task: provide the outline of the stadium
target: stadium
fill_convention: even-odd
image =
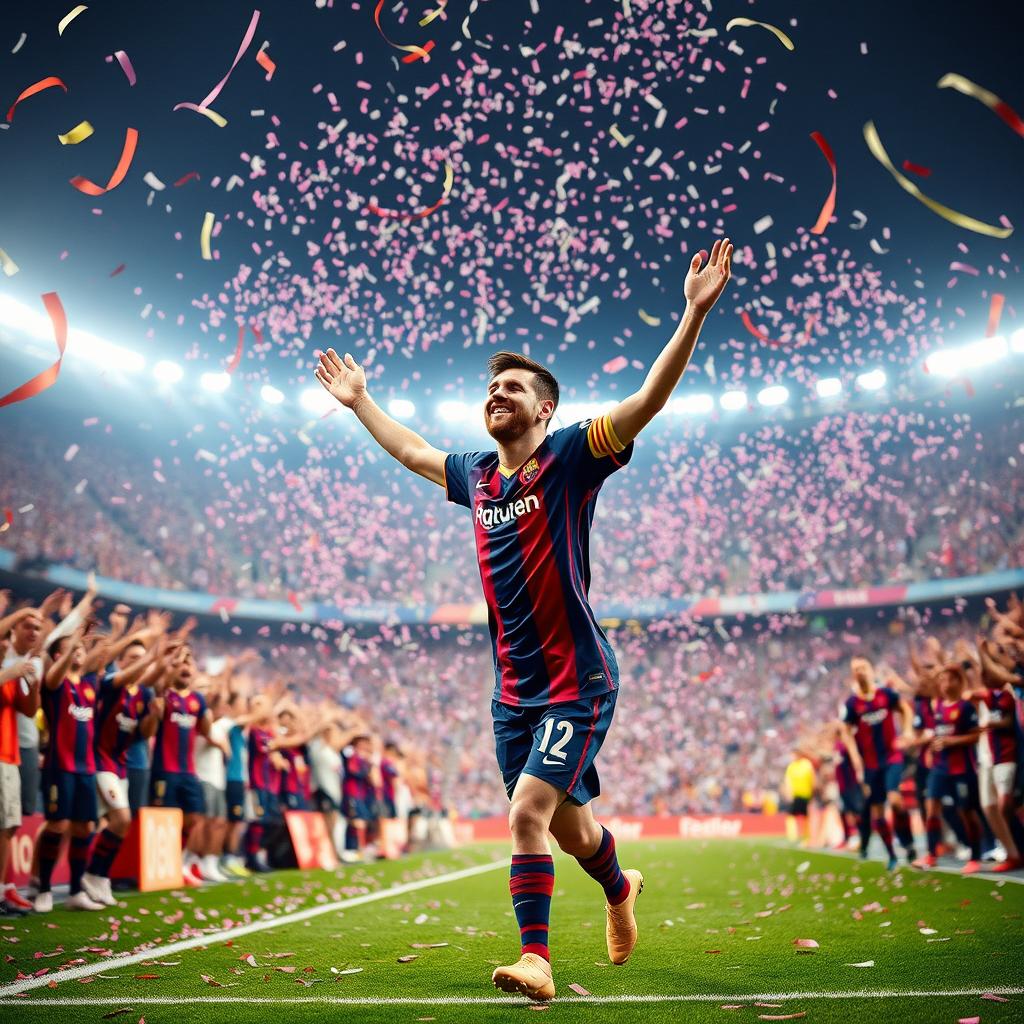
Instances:
[[[858,5],[670,0],[462,0],[74,5],[45,2],[7,11],[0,160],[0,512],[0,1020],[242,1021],[340,1014],[358,1021],[495,1021],[533,1010],[566,1019],[1013,1022],[1024,1004],[1024,320],[1018,235],[1024,100],[1012,44],[1024,34],[1023,11],[1000,4]]]

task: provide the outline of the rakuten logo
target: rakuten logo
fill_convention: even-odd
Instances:
[[[503,507],[495,508],[481,504],[476,507],[476,522],[486,530],[490,530],[496,526],[511,522],[516,519],[533,511],[539,510],[539,499],[534,495],[528,495],[525,499],[521,498]]]
[[[679,819],[679,834],[681,838],[734,838],[740,835],[742,831],[742,822],[738,819],[733,819],[715,816],[707,819],[700,819],[684,816]]]
[[[870,725],[877,725],[884,721],[888,716],[888,709],[882,708],[866,713],[861,716],[863,723]]]
[[[87,722],[92,721],[94,714],[94,709],[90,706],[81,706],[73,704],[69,706],[69,712],[74,719],[79,722]]]
[[[195,727],[197,720],[195,715],[174,711],[170,717],[170,721],[183,729],[191,729]]]

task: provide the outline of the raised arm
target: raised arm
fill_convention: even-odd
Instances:
[[[730,277],[733,247],[729,238],[714,241],[708,262],[702,267],[703,251],[693,257],[684,285],[686,304],[683,316],[672,337],[650,368],[641,388],[610,411],[614,432],[623,445],[629,444],[664,407],[683,374],[694,350],[705,318],[723,291]]]
[[[350,408],[379,445],[406,468],[441,486],[445,483],[444,473],[445,453],[435,448],[415,432],[399,423],[382,410],[368,394],[364,371],[347,352],[342,360],[332,348],[321,354],[315,376],[325,389],[345,407]]]

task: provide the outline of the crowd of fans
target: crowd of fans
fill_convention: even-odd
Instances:
[[[591,545],[595,602],[634,603],[637,574],[642,574],[644,599],[714,596],[784,589],[827,589],[973,574],[1021,564],[1024,553],[1024,480],[1017,467],[1019,423],[1013,416],[977,434],[958,427],[955,444],[936,426],[886,414],[871,419],[852,414],[804,427],[767,425],[726,443],[694,434],[644,437],[630,466],[605,488]],[[4,503],[13,519],[0,539],[26,571],[53,562],[144,585],[241,597],[317,600],[344,608],[382,601],[420,605],[478,602],[481,597],[470,533],[464,515],[433,486],[374,455],[340,426],[346,442],[323,441],[321,447],[254,434],[209,451],[191,442],[142,454],[138,441],[80,431],[72,445],[57,432],[32,432],[0,453]]]

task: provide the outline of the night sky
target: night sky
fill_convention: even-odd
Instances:
[[[383,20],[392,40],[437,42],[430,61],[397,65],[400,56],[378,35],[367,0],[318,9],[313,2],[263,3],[254,42],[212,107],[229,120],[224,129],[189,111],[171,112],[177,102],[198,102],[228,69],[253,10],[250,4],[94,2],[57,37],[72,0],[7,5],[0,39],[0,93],[6,108],[24,87],[57,74],[70,92],[46,91],[20,105],[12,125],[0,134],[0,242],[22,271],[0,289],[41,311],[39,294],[58,291],[72,323],[156,358],[203,362],[203,370],[221,367],[235,348],[236,319],[262,324],[268,349],[259,358],[248,346],[237,380],[273,382],[291,396],[311,382],[313,351],[322,340],[373,355],[386,389],[418,398],[464,381],[473,399],[491,345],[529,349],[552,365],[570,396],[615,398],[640,382],[680,312],[687,252],[710,245],[718,229],[752,250],[758,269],[737,262],[733,283],[708,325],[687,386],[708,386],[706,357],[735,373],[768,380],[836,368],[917,366],[922,349],[981,335],[993,289],[1007,294],[1004,326],[1017,326],[1024,141],[982,105],[935,82],[957,71],[1022,110],[1019,39],[1024,38],[1024,5],[1000,3],[697,3],[671,6],[678,20],[704,15],[718,37],[700,40],[702,56],[722,63],[696,83],[663,69],[631,96],[651,88],[669,111],[664,126],[653,128],[654,109],[641,103],[638,121],[627,110],[616,118],[638,141],[625,150],[608,139],[608,125],[617,120],[598,103],[591,114],[571,78],[590,64],[599,79],[609,64],[584,53],[556,60],[559,25],[585,47],[597,44],[621,14],[622,3],[481,1],[470,22],[474,43],[460,30],[469,4],[455,1],[427,29],[415,25],[434,3],[385,5]],[[874,287],[927,302],[927,319],[888,338],[878,335],[843,345],[842,323],[823,328],[810,344],[770,348],[749,337],[737,313],[746,309],[773,337],[798,338],[806,314],[798,307],[774,323],[764,295],[782,310],[801,266],[781,263],[776,279],[754,287],[766,271],[766,242],[782,249],[813,224],[830,185],[829,169],[809,134],[817,129],[831,142],[838,163],[837,219],[827,228],[822,250],[832,273],[843,263],[877,273]],[[574,326],[544,324],[528,298],[539,284],[527,261],[544,244],[539,225],[520,222],[502,258],[485,270],[492,284],[500,277],[482,350],[476,345],[477,271],[459,275],[462,240],[445,266],[434,257],[456,226],[476,234],[486,250],[496,246],[532,190],[551,200],[565,161],[582,160],[597,176],[573,181],[569,202],[558,213],[571,231],[584,227],[608,242],[608,282],[591,281],[590,295],[602,295],[600,308]],[[322,310],[295,313],[301,295],[284,288],[272,303],[267,296],[296,272],[309,277],[309,241],[321,241],[338,209],[291,207],[289,223],[264,228],[249,196],[296,160],[334,168],[351,250],[316,286],[329,289],[352,265],[373,274],[325,324]],[[365,213],[367,201],[411,213],[438,197],[452,137],[440,119],[466,106],[453,81],[477,56],[501,71],[488,90],[510,92],[529,62],[519,47],[548,47],[537,57],[545,90],[531,99],[519,94],[512,114],[495,112],[475,123],[455,165],[455,187],[447,204],[396,235],[398,249],[416,254],[412,281],[399,282],[374,246],[383,221]],[[931,178],[916,178],[927,194],[987,222],[1004,215],[1019,229],[1006,241],[961,231],[910,198],[874,160],[861,137],[864,122],[873,118],[893,160],[932,168]],[[397,109],[408,119],[375,150],[391,162],[356,174],[330,148],[318,153],[319,126],[348,118],[350,130],[380,134]],[[500,228],[492,211],[503,196],[482,165],[511,169],[499,143],[525,148],[532,132],[557,154],[533,161],[520,183],[508,183]],[[139,149],[125,183],[97,200],[78,194],[67,182],[76,173],[104,183],[116,163],[127,125],[140,130]],[[89,382],[67,375],[41,401],[50,410],[87,407],[94,396]],[[542,284],[541,316],[562,287],[581,305],[586,260]],[[677,178],[642,181],[636,144],[659,145]],[[232,286],[241,266],[257,268],[270,253],[290,260],[267,271],[262,293]],[[757,27],[725,31],[729,17],[743,15],[778,24],[796,43],[793,53]],[[40,367],[15,358],[16,345],[0,347],[5,385],[12,387]],[[239,154],[261,155],[269,177],[225,192],[225,181],[251,167]],[[217,260],[204,262],[198,236],[205,210],[218,218]],[[384,325],[422,320],[415,342],[383,346]],[[719,209],[707,209],[699,227],[679,197],[690,183]],[[78,146],[60,146],[54,136],[87,118],[96,134]],[[139,77],[132,89],[117,63],[105,61],[115,50],[126,50]],[[632,1],[630,17],[666,16],[670,5]],[[253,57],[264,40],[278,70],[270,83]],[[456,278],[448,308],[424,283]],[[667,210],[673,236],[658,238],[650,210]],[[634,182],[600,194],[596,186],[633,168]],[[949,287],[956,258],[980,270]],[[618,354],[636,363],[615,376],[600,367]],[[147,206],[149,170],[168,186]],[[719,143],[754,141],[742,159]],[[416,107],[416,91],[440,84],[429,103]],[[416,137],[416,153],[396,154],[405,134]],[[359,113],[362,100],[381,111],[379,121]],[[767,214],[774,222],[762,235],[752,225]],[[293,236],[294,214],[313,221]],[[646,326],[637,316],[661,317],[661,327]],[[172,185],[189,172],[199,173],[179,189]],[[552,77],[568,67],[570,77],[553,85]],[[856,231],[854,209],[869,218]],[[626,232],[635,238],[628,252],[621,245]]]

